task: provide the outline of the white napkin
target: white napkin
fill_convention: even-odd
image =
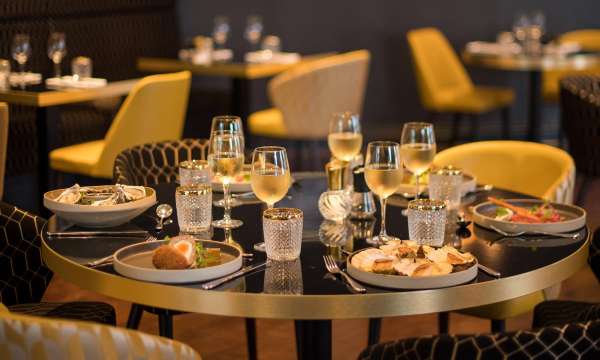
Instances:
[[[211,51],[199,51],[194,48],[189,49],[181,49],[178,54],[179,59],[185,61],[191,62],[192,64],[199,65],[209,65],[213,62],[227,62],[233,60],[233,51],[230,49],[220,49]]]
[[[244,60],[249,63],[258,63],[281,64],[292,64],[300,61],[300,54],[296,53],[280,52],[273,52],[270,50],[261,50],[245,53]]]
[[[473,41],[466,44],[466,48],[467,52],[474,54],[491,55],[513,55],[521,53],[522,50],[520,45],[516,43],[501,43],[493,42]]]
[[[42,74],[38,73],[27,72],[23,74],[19,72],[11,72],[10,77],[10,81],[11,85],[16,85],[21,84],[24,82],[26,84],[36,84],[40,83],[42,79]]]
[[[95,88],[102,87],[107,85],[107,80],[103,78],[81,78],[77,80],[74,80],[73,76],[63,76],[59,78],[55,77],[46,79],[46,85],[52,87],[56,87],[67,88],[65,87],[74,88]]]

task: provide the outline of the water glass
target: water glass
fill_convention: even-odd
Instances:
[[[264,293],[273,294],[287,294],[294,295],[303,293],[303,284],[301,264],[300,258],[295,260],[285,261],[277,261],[269,260],[264,277]]]
[[[451,166],[447,166],[431,173],[429,177],[429,198],[433,200],[440,200],[446,202],[447,208],[449,209],[457,209],[460,205],[462,192],[461,191],[463,180],[463,175],[461,170]]]
[[[269,36],[265,36],[261,44],[262,50],[267,50],[272,52],[273,53],[279,53],[281,50],[281,39],[277,36],[271,35],[267,35]]]
[[[10,86],[10,61],[6,59],[0,59],[0,89],[8,89]]]
[[[210,172],[208,162],[205,160],[190,160],[188,161],[184,161],[179,164],[179,180],[181,186],[195,185],[209,183],[210,181]]]
[[[72,72],[73,80],[77,81],[82,79],[91,78],[92,76],[92,61],[89,57],[79,56],[72,60],[71,66]]]
[[[446,206],[445,202],[439,200],[423,199],[418,199],[409,202],[407,211],[409,234],[409,239],[415,241],[421,245],[426,245],[438,247],[443,245],[444,241],[446,218]]]
[[[269,259],[279,261],[287,261],[297,259],[300,255],[302,239],[303,219],[303,213],[300,209],[292,208],[272,208],[264,211],[263,216],[263,228],[266,253]]]
[[[199,185],[181,186],[176,188],[176,205],[178,222],[181,233],[190,234],[198,234],[207,231],[210,227],[212,219],[212,190],[210,184],[197,184]]]

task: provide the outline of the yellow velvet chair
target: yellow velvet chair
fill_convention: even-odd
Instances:
[[[187,345],[168,339],[154,336],[135,331],[93,323],[42,318],[15,314],[7,312],[0,303],[0,358],[6,360],[15,360],[28,359],[35,360],[58,359],[139,359],[160,360],[164,359],[185,360],[200,360],[199,354]]]
[[[508,88],[481,86],[475,86],[449,42],[439,30],[434,28],[424,28],[409,31],[407,37],[412,56],[413,63],[419,94],[423,107],[429,112],[432,117],[438,114],[453,114],[453,127],[452,142],[456,141],[462,117],[470,117],[472,122],[471,137],[476,137],[478,116],[487,113],[500,110],[503,126],[503,137],[507,139],[510,135],[510,109],[514,100],[514,92]]]
[[[496,187],[529,195],[560,203],[572,203],[575,180],[575,163],[568,153],[556,147],[538,143],[519,141],[484,141],[464,144],[444,150],[437,154],[434,160],[434,166],[440,166],[452,165],[460,168],[467,173],[474,175],[480,184],[491,184]],[[560,283],[550,288],[515,299],[485,306],[462,310],[458,312],[492,320],[492,331],[501,331],[504,326],[504,319],[516,316],[531,310],[539,303],[545,300],[557,297],[560,290]]]
[[[275,107],[251,114],[248,120],[248,129],[251,134],[271,138],[302,140],[321,140],[326,138],[329,131],[329,119],[333,113],[342,111],[361,112],[368,75],[370,54],[366,49],[332,56],[300,64],[272,79],[268,85],[268,92],[270,100]]]
[[[176,140],[181,138],[185,120],[191,77],[190,71],[149,76],[140,80],[130,92],[117,114],[104,139],[59,148],[50,152],[50,167],[56,171],[78,174],[97,178],[112,179],[113,165],[116,156],[123,150],[141,144],[169,140]]]
[[[9,117],[8,107],[6,103],[0,103],[0,199],[2,199],[4,186],[4,180],[6,160],[7,147],[8,139]]]
[[[596,65],[592,67],[584,70],[558,70],[544,71],[542,79],[542,94],[545,101],[551,103],[557,103],[559,98],[559,81],[564,77],[574,75],[600,75],[600,65]],[[600,52],[600,29],[583,29],[565,33],[557,39],[557,43],[577,43],[583,51],[594,52]]]

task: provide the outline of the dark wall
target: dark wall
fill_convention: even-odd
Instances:
[[[207,1],[179,0],[179,9],[181,33],[184,38],[189,38],[197,34],[210,34],[214,15],[228,15],[232,25],[232,44],[234,49],[241,49],[244,42],[242,38],[246,15],[251,14],[262,14],[266,34],[280,35],[285,50],[312,53],[331,51],[344,51],[362,48],[370,49],[373,57],[364,113],[364,120],[383,122],[400,122],[422,118],[424,114],[420,106],[405,37],[407,30],[431,25],[440,28],[450,40],[456,49],[461,49],[466,42],[473,40],[493,40],[499,31],[509,29],[517,11],[541,9],[546,13],[548,33],[555,34],[574,29],[590,27],[600,27],[600,0],[529,0],[517,1],[495,0],[414,0],[408,1],[394,0],[253,0],[249,1],[233,0]],[[518,122],[525,117],[525,75],[469,69],[476,82],[480,83],[512,86],[518,90],[517,108],[512,118]]]

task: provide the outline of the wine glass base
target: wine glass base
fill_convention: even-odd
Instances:
[[[229,202],[230,203],[230,207],[235,207],[243,205],[241,204],[243,203],[239,200],[234,198],[231,198]],[[219,200],[213,201],[213,204],[214,206],[223,208],[225,204],[224,198]]]
[[[212,226],[216,228],[227,229],[231,229],[240,227],[244,224],[241,220],[231,219],[225,220],[227,219],[220,219],[222,220],[217,220],[212,222]]]
[[[261,242],[259,243],[254,244],[253,249],[256,251],[262,252],[266,252],[265,242]]]
[[[393,236],[387,235],[380,235],[382,234],[366,239],[366,242],[372,245],[381,245],[385,244],[390,241],[399,240],[401,240],[398,238]]]

